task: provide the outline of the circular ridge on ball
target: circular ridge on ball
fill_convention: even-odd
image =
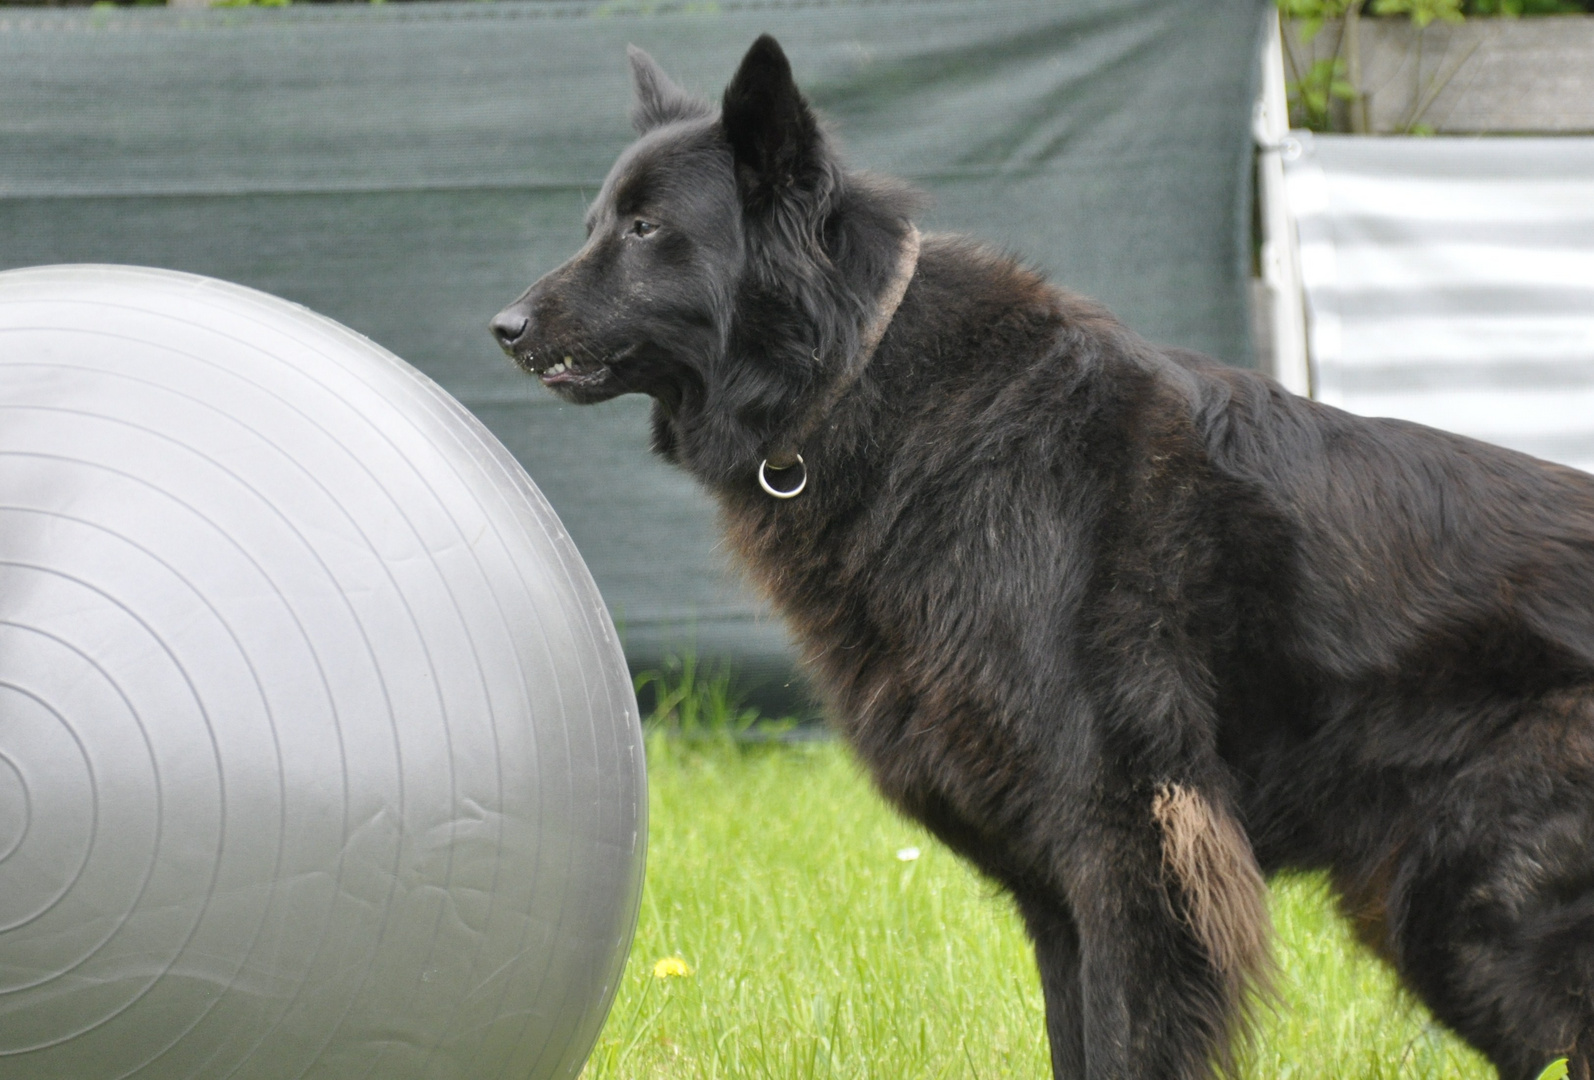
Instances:
[[[645,771],[636,703],[612,622],[574,545],[524,470],[480,423],[429,378],[351,330],[287,301],[214,279],[145,268],[66,265],[0,273],[0,882],[0,1073],[10,1077],[555,1077],[578,1073],[609,1007],[635,924],[646,844]]]

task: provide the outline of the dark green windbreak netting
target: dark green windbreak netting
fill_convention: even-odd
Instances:
[[[646,454],[646,401],[628,399],[585,410],[559,404],[509,368],[487,334],[488,318],[580,245],[584,205],[629,137],[627,42],[645,47],[687,88],[716,98],[750,40],[765,30],[781,39],[810,98],[831,117],[852,163],[910,178],[935,197],[925,228],[969,231],[1021,253],[1070,287],[1102,299],[1145,336],[1249,363],[1244,297],[1250,161],[1249,120],[1265,0],[1044,0],[611,2],[493,2],[207,10],[0,9],[0,268],[59,262],[126,262],[194,271],[251,285],[305,304],[362,331],[435,377],[484,420],[526,466],[561,515],[601,586],[636,665],[683,646],[774,676],[786,669],[784,632],[739,585],[717,550],[712,507],[689,480]]]

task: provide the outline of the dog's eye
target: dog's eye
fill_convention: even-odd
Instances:
[[[657,231],[659,226],[655,223],[640,219],[634,221],[630,231],[632,235],[640,237],[646,237]]]

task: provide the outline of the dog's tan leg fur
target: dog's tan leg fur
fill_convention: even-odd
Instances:
[[[1271,964],[1269,945],[1271,926],[1266,904],[1266,886],[1247,839],[1234,819],[1217,811],[1201,793],[1177,783],[1160,786],[1152,801],[1152,814],[1162,832],[1163,867],[1179,882],[1190,927],[1217,969],[1229,978],[1231,991],[1238,997],[1250,991],[1265,992],[1270,984]]]

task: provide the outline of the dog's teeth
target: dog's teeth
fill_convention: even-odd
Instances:
[[[567,367],[573,365],[573,358],[570,356],[565,356],[563,360],[563,365]]]

